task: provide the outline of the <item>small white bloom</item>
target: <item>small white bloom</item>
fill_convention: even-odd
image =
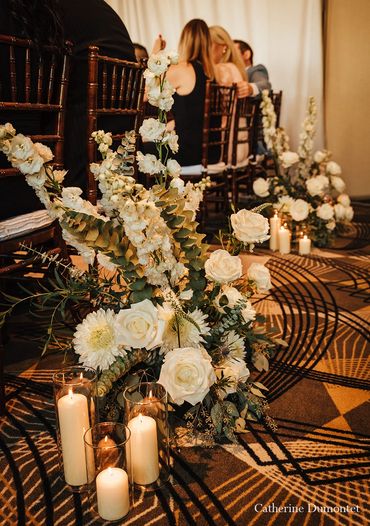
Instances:
[[[222,344],[228,348],[230,358],[239,359],[244,359],[245,355],[245,340],[238,334],[233,330],[225,334],[222,339]]]
[[[310,206],[308,202],[302,199],[296,199],[298,200],[294,200],[290,207],[290,214],[295,221],[302,221],[304,220],[309,216]]]
[[[319,150],[317,151],[316,151],[313,158],[316,163],[319,164],[325,161],[327,157],[327,152],[325,151]]]
[[[167,53],[167,55],[169,59],[171,64],[178,64],[179,59],[179,55],[178,52],[172,50]]]
[[[330,179],[331,184],[337,192],[342,193],[345,189],[346,185],[344,181],[340,176],[336,176],[332,175]]]
[[[351,202],[349,196],[346,194],[340,194],[337,198],[337,202],[341,204],[346,207],[349,206]]]
[[[329,221],[326,225],[327,230],[333,231],[335,229],[336,225],[336,221],[333,219]]]
[[[235,393],[237,390],[239,382],[245,382],[248,378],[250,376],[250,372],[246,366],[245,362],[243,360],[233,359],[227,359],[221,364],[220,368],[216,368],[216,375],[218,379],[226,379],[229,383],[221,388],[223,392],[222,398],[225,398],[229,394]]]
[[[43,158],[44,162],[48,162],[52,160],[54,156],[50,148],[45,145],[41,143],[34,143],[34,147],[37,153]]]
[[[144,141],[156,142],[161,141],[166,128],[166,124],[161,122],[157,119],[149,118],[144,120],[142,125],[139,130],[139,134],[140,133]]]
[[[274,206],[274,208],[279,210],[281,212],[286,213],[290,213],[290,209],[294,201],[292,197],[285,195],[278,197],[278,201]]]
[[[288,168],[299,161],[299,157],[297,153],[290,151],[286,151],[281,154],[280,159],[284,168]]]
[[[97,253],[97,260],[100,266],[101,266],[107,270],[113,272],[118,268],[118,265],[112,262],[110,258],[106,255],[102,253],[98,252],[100,253]]]
[[[257,263],[252,263],[249,267],[247,273],[249,279],[254,281],[256,284],[258,292],[262,293],[263,292],[267,292],[272,286],[270,273],[268,268],[261,264]]]
[[[163,142],[167,143],[169,147],[173,153],[177,153],[179,149],[178,140],[178,135],[174,132],[176,131],[169,131],[163,138]]]
[[[130,308],[121,310],[117,315],[117,321],[119,325],[119,342],[127,349],[133,348],[134,349],[145,348],[149,350],[160,345],[162,342],[163,333],[165,328],[165,320],[161,319],[158,310],[150,300],[146,299],[138,303],[132,304]]]
[[[112,310],[106,310],[100,309],[96,312],[93,312],[87,315],[83,322],[77,326],[73,341],[75,352],[80,355],[79,361],[87,366],[102,370],[107,369],[115,360],[117,356],[124,354],[120,349],[117,337],[116,316]]]
[[[179,177],[181,172],[181,167],[179,163],[175,160],[173,159],[169,159],[167,162],[167,170],[170,177],[175,178]]]
[[[184,192],[185,183],[180,177],[176,177],[176,178],[171,180],[170,185],[170,187],[175,188],[177,188],[179,196],[180,194],[181,196]]]
[[[354,216],[354,211],[352,207],[350,206],[346,207],[345,206],[346,216],[345,218],[347,222],[351,222]]]
[[[138,150],[137,155],[138,167],[141,172],[146,173],[150,175],[154,175],[163,172],[165,168],[164,166],[156,156],[152,154],[144,154]]]
[[[270,238],[268,234],[269,230],[269,223],[268,219],[257,213],[243,209],[235,214],[232,214],[230,218],[234,236],[245,244],[261,243]]]
[[[337,221],[341,221],[345,220],[346,216],[346,208],[340,203],[338,203],[334,205],[335,218]]]
[[[216,376],[211,362],[211,358],[205,350],[200,348],[187,347],[183,348],[177,348],[167,353],[164,362],[162,366],[158,383],[163,385],[175,403],[179,405],[186,401],[193,405],[201,402],[208,393],[210,388],[216,380]]]
[[[167,69],[170,63],[170,59],[166,53],[161,52],[161,53],[152,54],[148,60],[147,66],[150,72],[152,72],[154,75],[159,76],[163,74]]]
[[[326,171],[331,175],[339,175],[342,173],[341,168],[336,162],[332,161],[330,161],[326,166]]]
[[[215,306],[219,312],[224,312],[224,306],[220,306],[220,300],[223,296],[227,299],[227,303],[225,306],[232,308],[234,308],[238,302],[243,300],[242,294],[234,287],[227,286],[223,286],[214,301]]]
[[[204,342],[202,335],[208,335],[210,331],[209,325],[206,321],[207,316],[199,309],[197,307],[194,311],[186,313],[186,318],[173,312],[169,315],[166,316],[167,323],[165,332],[163,336],[163,344],[160,350],[165,353],[179,346],[199,346],[200,343]],[[188,318],[192,318],[190,322]]]
[[[253,190],[256,195],[260,197],[267,197],[269,194],[269,185],[270,187],[268,180],[267,180],[263,178],[257,178],[253,183]]]
[[[334,209],[332,205],[328,203],[324,203],[317,208],[316,213],[318,217],[326,221],[333,219],[334,215]]]
[[[16,134],[16,130],[15,129],[12,125],[11,123],[7,123],[4,125],[0,125],[0,140],[5,138],[6,136],[10,135],[14,136]]]
[[[53,170],[53,174],[55,181],[59,183],[60,184],[62,183],[64,179],[66,174],[67,174],[67,170]]]
[[[31,173],[30,175],[26,175],[26,182],[32,187],[36,190],[41,190],[41,189],[44,185],[47,179],[45,169],[43,168],[39,171],[35,173]]]
[[[212,253],[204,265],[206,276],[210,281],[214,281],[220,283],[229,283],[241,277],[242,275],[242,263],[239,256],[231,256],[226,250],[218,249]]]
[[[241,314],[246,324],[252,321],[256,318],[256,312],[252,305],[248,300],[245,304],[245,307],[241,310]]]

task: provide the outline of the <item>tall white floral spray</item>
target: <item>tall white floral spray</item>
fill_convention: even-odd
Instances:
[[[166,79],[167,68],[178,60],[174,54],[161,53],[150,57],[145,74],[149,101],[159,108],[158,118],[145,119],[140,129],[142,138],[155,142],[158,156],[136,152],[140,170],[154,179],[154,184],[146,187],[134,180],[133,171],[135,135],[128,131],[117,150],[112,150],[112,135],[99,129],[93,135],[103,160],[90,166],[102,193],[99,208],[82,199],[80,188],[63,188],[64,172],[53,170],[50,150],[19,134],[8,124],[0,126],[0,147],[13,165],[19,168],[53,217],[59,220],[65,238],[91,266],[84,272],[65,262],[48,260],[56,266],[56,280],[52,281],[50,290],[43,289],[36,297],[30,295],[27,299],[35,307],[53,305],[52,321],[58,309],[64,315],[70,302],[79,307],[83,317],[68,341],[58,339],[51,321],[47,344],[56,344],[62,350],[72,348],[80,363],[95,367],[99,372],[98,393],[114,403],[117,385],[138,366],[156,377],[166,387],[175,407],[187,403],[186,418],[191,429],[203,430],[211,437],[225,436],[235,441],[235,432],[243,432],[247,419],[270,418],[266,415],[265,386],[253,381],[251,370],[267,370],[269,359],[277,345],[285,344],[263,330],[264,319],[254,310],[251,300],[255,293],[267,293],[271,286],[270,272],[263,265],[255,264],[244,274],[240,252],[268,239],[268,220],[255,211],[241,210],[231,216],[232,231],[224,238],[226,245],[210,254],[201,234],[197,230],[196,213],[209,180],[201,180],[198,184],[185,183],[180,175],[181,168],[172,156],[179,148],[176,132],[166,130],[166,115],[173,103],[173,89]],[[3,321],[23,299],[18,299],[1,316]]]
[[[294,233],[303,231],[309,235],[317,246],[327,246],[332,242],[338,232],[346,226],[353,218],[353,210],[348,196],[345,192],[345,183],[340,176],[341,170],[338,164],[331,160],[331,153],[326,150],[313,151],[317,109],[314,97],[309,97],[307,113],[303,123],[299,142],[298,153],[289,150],[289,139],[283,128],[276,128],[276,117],[273,105],[267,91],[262,94],[261,110],[263,117],[264,139],[274,163],[274,175],[266,178],[257,178],[253,184],[254,192],[260,201],[273,203],[274,208],[282,215],[284,220],[291,224]]]

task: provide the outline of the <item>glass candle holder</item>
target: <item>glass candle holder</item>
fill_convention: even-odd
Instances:
[[[95,519],[105,524],[114,523],[121,520],[128,514],[131,504],[131,490],[132,480],[130,454],[130,430],[123,424],[112,422],[102,422],[87,430],[84,437],[85,447],[85,454],[88,484],[88,493],[91,512]]]
[[[78,492],[82,491],[87,483],[84,438],[85,432],[96,423],[96,383],[97,375],[94,369],[82,366],[75,366],[63,369],[53,375],[54,398],[55,404],[57,427],[57,437],[60,467],[65,481],[73,491]]]
[[[168,410],[167,393],[163,386],[155,382],[141,382],[126,388],[123,394],[125,406],[125,422],[131,432],[130,446],[131,450],[132,474],[134,483],[139,486],[154,489],[163,485],[170,479]]]

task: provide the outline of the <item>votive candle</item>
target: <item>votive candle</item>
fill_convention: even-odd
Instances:
[[[101,518],[108,521],[114,521],[123,518],[128,512],[130,507],[129,496],[129,486],[128,477],[126,471],[121,468],[113,467],[108,467],[100,472],[96,478],[96,485],[98,512]]]
[[[307,235],[304,235],[302,239],[301,237],[299,240],[299,254],[302,255],[306,255],[310,254],[311,250],[311,239],[308,238]]]

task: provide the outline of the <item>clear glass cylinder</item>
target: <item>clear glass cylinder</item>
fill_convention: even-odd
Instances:
[[[94,426],[85,433],[85,453],[87,473],[90,510],[95,520],[105,524],[114,523],[123,519],[129,512],[131,505],[131,491],[132,481],[130,455],[130,430],[124,424],[112,422],[102,422]]]
[[[138,486],[154,489],[163,485],[169,480],[170,473],[169,450],[169,436],[167,392],[163,386],[155,382],[141,382],[126,388],[123,394],[125,405],[125,422],[131,432],[131,438],[130,442],[133,483]]]
[[[57,427],[57,437],[60,467],[63,478],[73,491],[79,492],[85,489],[87,483],[84,438],[85,432],[97,423],[96,408],[96,386],[97,372],[92,368],[81,366],[73,366],[61,370],[53,375],[54,400],[55,404]]]

